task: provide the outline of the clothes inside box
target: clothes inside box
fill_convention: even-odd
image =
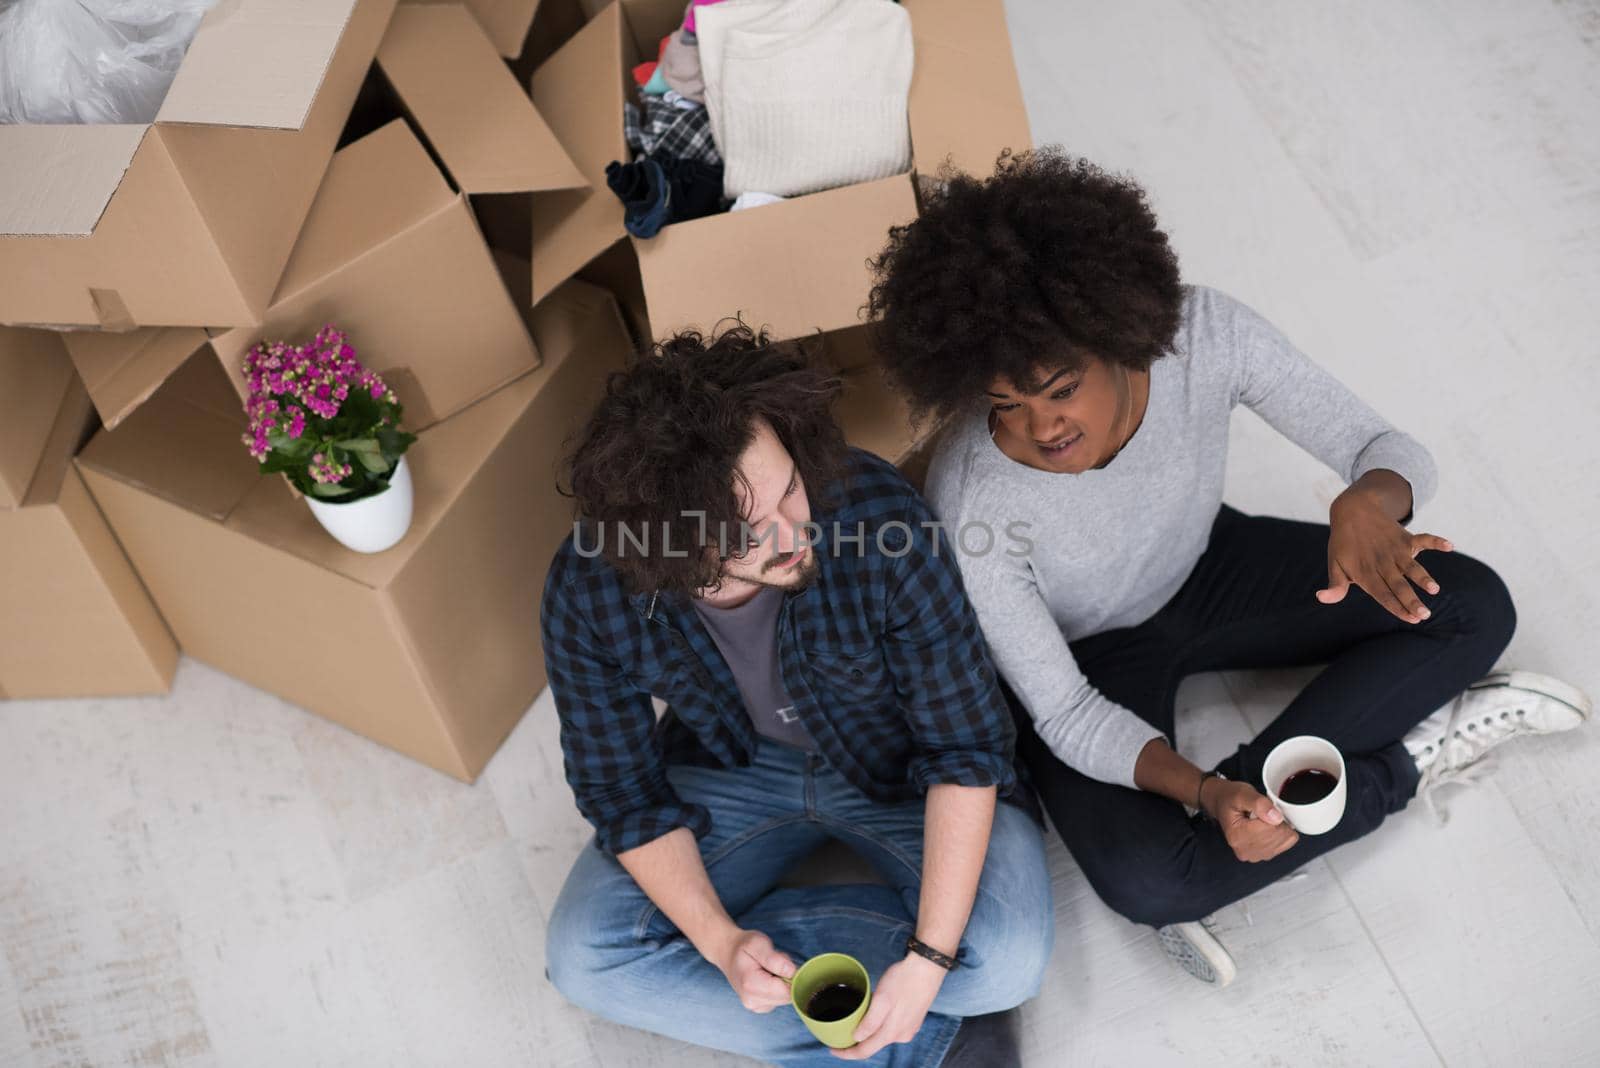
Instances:
[[[664,226],[725,211],[758,207],[792,197],[905,173],[912,159],[906,108],[914,59],[908,13],[892,0],[691,0],[681,25],[660,41],[657,58],[632,69],[639,102],[624,103],[624,129],[633,159],[613,162],[606,169],[607,185],[625,205],[625,228],[637,238],[651,238]]]

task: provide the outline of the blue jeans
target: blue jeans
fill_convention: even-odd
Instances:
[[[797,964],[821,952],[840,951],[863,961],[875,983],[889,965],[903,958],[919,900],[925,805],[921,800],[887,804],[869,800],[819,758],[768,742],[748,768],[679,767],[668,769],[671,783],[682,798],[709,808],[714,826],[698,844],[713,887],[737,924],[764,933]],[[547,976],[571,1002],[615,1022],[782,1065],[840,1064],[807,1030],[790,1008],[759,1015],[744,1008],[725,979],[659,911],[616,860],[590,843],[576,861],[551,915],[547,941]],[[998,805],[974,907],[958,953],[960,965],[950,973],[914,1041],[886,1048],[866,1063],[923,1068],[941,1063],[962,1017],[1011,1009],[1037,993],[1053,939],[1053,910],[1040,827],[1024,810],[1004,801]],[[790,867],[831,838],[843,841],[869,860],[888,884],[774,888]]]

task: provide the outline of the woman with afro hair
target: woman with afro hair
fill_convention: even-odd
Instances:
[[[1420,792],[1454,779],[1502,740],[1578,726],[1591,708],[1584,694],[1556,680],[1516,670],[1489,673],[1515,630],[1514,603],[1497,573],[1436,535],[1406,528],[1437,487],[1432,456],[1298,350],[1268,320],[1221,291],[1181,283],[1177,259],[1138,185],[1053,149],[1001,155],[987,181],[946,170],[926,193],[920,218],[891,230],[867,308],[881,362],[916,413],[943,421],[926,486],[1013,702],[1021,755],[1057,830],[1101,898],[1126,917],[1158,928],[1163,947],[1197,979],[1225,986],[1236,966],[1203,920],[1330,849],[1368,833]],[[1196,766],[1173,750],[1175,690],[1187,673],[1321,663],[1328,666],[1260,733],[1210,770]],[[1322,524],[1243,514],[1221,502],[1231,410],[1242,403],[1347,481]],[[1263,760],[1279,742],[1304,734],[1329,739],[1345,758],[1346,810],[1331,832],[1299,836],[1264,792]]]

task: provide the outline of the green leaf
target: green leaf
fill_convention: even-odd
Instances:
[[[292,438],[278,428],[268,431],[267,438],[268,444],[272,452],[294,458],[298,458],[309,454],[314,444],[308,434],[298,438]]]
[[[359,462],[366,470],[375,474],[383,474],[388,472],[392,465],[375,447],[372,451],[361,451],[354,453]]]
[[[343,439],[335,443],[337,447],[353,452],[377,454],[380,450],[379,442],[369,437]]]
[[[395,429],[385,427],[378,430],[377,435],[377,440],[383,451],[387,456],[397,458],[404,453],[416,439],[414,435]]]
[[[260,462],[259,469],[261,473],[266,474],[281,472],[303,467],[302,463],[295,459],[274,451],[268,453],[265,459]]]
[[[345,496],[352,492],[349,488],[341,484],[333,483],[317,483],[313,482],[309,491],[309,495],[321,498],[329,498]]]

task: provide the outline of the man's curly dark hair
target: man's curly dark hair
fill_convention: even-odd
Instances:
[[[626,369],[609,374],[604,395],[566,461],[565,474],[583,526],[582,547],[589,552],[599,540],[603,557],[619,570],[633,592],[690,592],[719,583],[722,545],[736,553],[742,514],[736,493],[739,458],[755,437],[757,418],[765,418],[794,460],[814,507],[826,501],[828,490],[845,469],[848,446],[829,409],[842,387],[839,377],[823,369],[814,344],[804,341],[772,344],[765,329],[756,332],[737,318],[721,332],[682,331],[635,355]],[[622,526],[648,539],[649,552],[639,552],[637,539],[624,546],[618,535]]]
[[[908,397],[916,415],[946,415],[985,392],[998,375],[1026,392],[1060,368],[1079,369],[1093,356],[1142,371],[1167,350],[1178,327],[1182,297],[1177,260],[1139,185],[1053,147],[1000,154],[994,175],[984,181],[946,166],[925,193],[919,218],[891,229],[887,248],[872,263],[875,279],[866,308],[875,347],[891,381]]]

